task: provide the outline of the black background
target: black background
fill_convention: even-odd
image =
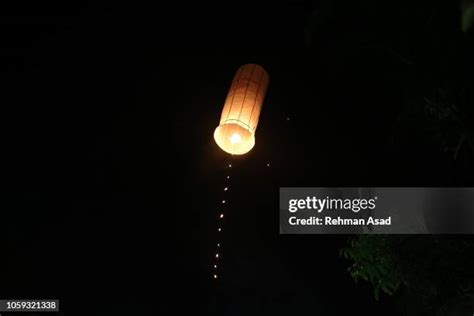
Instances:
[[[453,160],[436,146],[422,138],[416,123],[396,123],[406,104],[431,94],[434,88],[472,86],[473,39],[459,30],[459,3],[366,0],[362,1],[288,1],[282,4],[239,1],[217,5],[157,2],[144,6],[133,3],[39,3],[3,8],[1,22],[1,65],[4,191],[2,204],[4,272],[0,292],[2,298],[60,298],[67,313],[79,310],[79,300],[90,315],[192,311],[227,315],[340,314],[344,313],[397,314],[391,299],[384,297],[377,303],[368,284],[355,284],[346,271],[348,264],[337,255],[347,236],[278,236],[278,187],[283,186],[432,186],[472,185],[472,164]],[[270,74],[270,85],[258,129],[255,149],[248,155],[234,159],[232,187],[223,241],[223,266],[217,284],[211,278],[212,255],[216,238],[215,217],[229,157],[216,146],[212,138],[231,79],[238,67],[249,62],[260,63]],[[472,106],[464,109],[472,123]],[[472,104],[472,93],[468,92],[466,104]]]

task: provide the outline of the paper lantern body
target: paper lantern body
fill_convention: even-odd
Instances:
[[[219,147],[227,153],[235,155],[241,155],[250,151],[255,146],[255,134],[264,98],[267,90],[269,79],[267,72],[261,66],[254,64],[246,64],[239,68],[233,80],[224,105],[219,125],[214,132],[214,138]]]

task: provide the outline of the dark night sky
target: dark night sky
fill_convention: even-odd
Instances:
[[[431,1],[406,1],[389,3],[378,1],[294,1],[270,4],[241,1],[224,5],[187,4],[143,6],[117,3],[71,4],[39,4],[1,9],[1,73],[5,168],[3,206],[6,275],[2,281],[0,297],[60,297],[69,312],[77,310],[77,300],[90,300],[89,315],[142,313],[188,309],[211,315],[217,304],[223,315],[261,315],[314,314],[339,315],[345,312],[390,315],[392,301],[385,298],[375,303],[370,286],[355,283],[346,272],[348,263],[338,257],[338,249],[346,243],[345,236],[278,236],[278,187],[283,186],[431,186],[472,185],[472,164],[453,163],[436,146],[422,139],[415,125],[403,124],[396,142],[391,142],[398,116],[408,101],[431,93],[430,87],[450,87],[466,81],[473,69],[473,45],[459,29],[459,8],[457,3],[440,5]],[[215,228],[214,214],[228,157],[218,149],[212,138],[231,79],[238,67],[249,62],[260,63],[270,74],[270,85],[257,134],[256,147],[250,154],[235,160],[235,175],[226,225],[222,280],[216,288],[209,271]]]

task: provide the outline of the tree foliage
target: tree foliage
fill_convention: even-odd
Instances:
[[[462,15],[461,18],[461,27],[463,31],[463,32],[467,32],[473,28],[474,22],[474,1],[472,0],[463,0],[461,6]]]
[[[341,255],[352,262],[348,270],[352,277],[357,281],[361,280],[369,282],[373,285],[375,298],[379,299],[380,293],[385,293],[389,295],[405,291],[419,298],[427,309],[439,312],[452,306],[462,304],[472,304],[474,300],[474,239],[461,238],[460,236],[444,237],[425,235],[363,235],[350,239],[348,247],[340,250]]]

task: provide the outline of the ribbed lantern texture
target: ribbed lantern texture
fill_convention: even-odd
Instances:
[[[255,146],[255,132],[257,127],[262,106],[268,86],[269,80],[268,74],[261,66],[254,64],[247,64],[240,67],[234,77],[224,105],[219,125],[214,132],[214,138],[219,147],[226,152],[233,155],[241,155],[250,151]]]

